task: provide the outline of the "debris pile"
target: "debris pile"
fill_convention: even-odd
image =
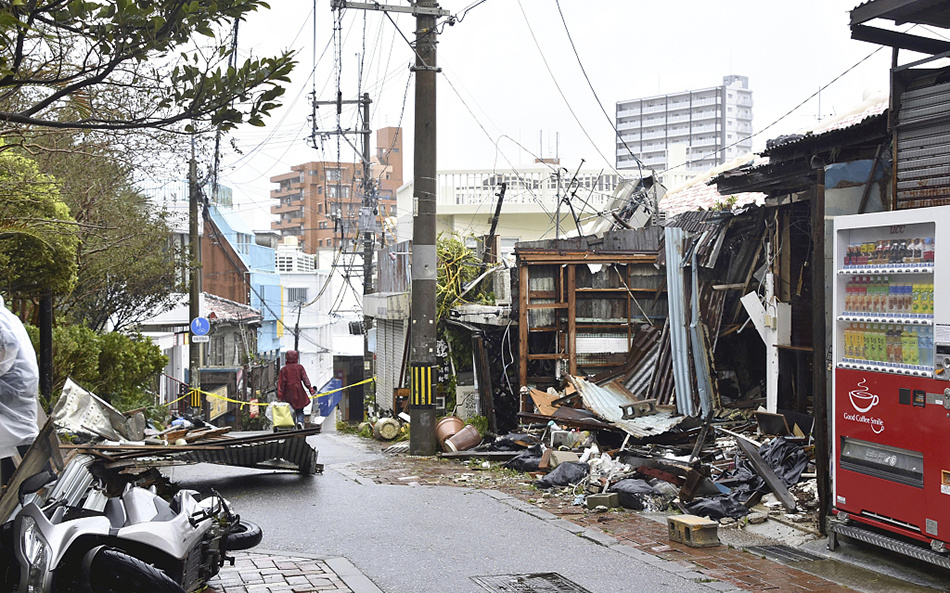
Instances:
[[[617,507],[648,512],[677,511],[739,526],[772,518],[788,524],[805,524],[816,522],[817,490],[812,462],[813,448],[809,436],[768,434],[776,425],[775,414],[720,410],[706,421],[677,414],[672,407],[638,400],[614,384],[603,387],[569,375],[565,392],[528,390],[537,411],[526,415],[533,423],[520,425],[519,431],[470,444],[467,451],[448,450],[442,457],[502,460],[504,467],[531,475],[535,487],[546,492],[543,497],[566,497],[571,503],[597,512]],[[444,420],[445,424],[461,424],[461,419]],[[795,430],[780,432],[801,433],[795,421]]]
[[[122,413],[100,398],[68,379],[50,417],[62,441],[63,451],[93,455],[99,462],[104,474],[115,478],[119,483],[155,479],[154,468],[199,462],[268,469],[291,469],[305,474],[322,473],[322,465],[317,463],[317,451],[306,442],[306,436],[320,432],[322,423],[308,429],[276,431],[272,433],[238,438],[229,436],[230,427],[218,428],[192,417],[179,417],[162,431],[148,426],[141,409]]]

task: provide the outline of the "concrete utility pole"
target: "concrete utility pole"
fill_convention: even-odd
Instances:
[[[410,345],[410,455],[432,455],[436,453],[435,414],[433,391],[438,369],[436,353],[437,320],[436,309],[437,263],[436,238],[437,183],[436,148],[437,144],[436,123],[437,42],[436,15],[430,10],[438,8],[436,0],[416,0],[414,8],[429,10],[416,12],[416,61],[413,69],[416,73],[415,108],[414,168],[412,274]]]
[[[369,315],[365,306],[366,296],[374,292],[373,273],[374,233],[377,222],[377,197],[372,177],[371,158],[369,112],[370,98],[368,93],[364,93],[362,102],[363,110],[363,195],[360,220],[360,227],[363,232],[364,249],[363,254],[363,320],[364,350],[363,379],[366,380],[375,376],[375,358],[374,353],[370,351],[369,338],[369,333],[373,326],[373,317]],[[369,399],[375,404],[375,382],[363,384],[364,400]],[[366,398],[365,394],[372,394],[373,398]]]
[[[332,9],[353,8],[411,13],[416,16],[416,60],[412,69],[416,74],[415,103],[414,176],[413,211],[412,286],[410,341],[410,453],[417,455],[432,455],[436,453],[434,390],[434,383],[437,377],[436,334],[436,276],[437,264],[436,241],[436,194],[437,190],[436,143],[436,76],[438,72],[436,57],[437,33],[437,18],[451,13],[440,8],[435,0],[415,0],[410,7],[344,0],[331,0]]]
[[[372,179],[372,169],[369,112],[370,98],[368,93],[364,93],[362,97],[354,100],[343,100],[339,93],[336,101],[313,101],[314,109],[321,105],[336,105],[337,113],[341,112],[343,105],[354,104],[361,106],[363,110],[363,127],[358,130],[347,130],[339,129],[323,132],[330,134],[338,134],[344,137],[348,134],[362,134],[363,138],[361,159],[363,179],[362,184],[363,194],[359,216],[359,224],[363,237],[363,295],[372,294],[374,290],[373,285],[373,268],[374,240],[377,224],[377,205],[378,199]],[[364,346],[363,380],[374,377],[375,371],[375,362],[373,353],[369,350],[369,331],[373,326],[373,317],[367,314],[364,306],[363,328]],[[369,393],[375,395],[375,384],[368,383],[363,386],[364,394]],[[316,128],[314,129],[313,138],[318,136]],[[375,402],[375,396],[370,399]],[[349,144],[356,150],[355,145]]]
[[[200,316],[201,272],[200,268],[201,257],[200,246],[200,237],[198,228],[199,214],[199,192],[197,180],[197,166],[193,151],[189,169],[189,260],[191,265],[189,287],[189,322]],[[194,340],[195,336],[189,333],[189,385],[192,390],[200,390],[200,344]],[[188,403],[193,406],[193,401]]]

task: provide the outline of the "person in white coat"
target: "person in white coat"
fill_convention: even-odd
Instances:
[[[24,455],[38,434],[37,417],[39,373],[35,351],[22,322],[4,304],[0,296],[0,485],[5,485],[12,475],[15,468],[12,457],[16,454]]]

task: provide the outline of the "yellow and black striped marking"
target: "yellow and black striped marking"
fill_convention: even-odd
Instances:
[[[410,405],[416,407],[430,407],[434,405],[433,392],[433,381],[432,379],[437,367],[428,365],[424,363],[411,363],[410,388]]]

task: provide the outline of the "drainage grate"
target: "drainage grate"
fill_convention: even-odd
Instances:
[[[556,573],[535,573],[531,574],[516,574],[481,576],[470,577],[473,581],[491,593],[591,593],[589,590],[571,581]]]
[[[747,548],[747,551],[781,562],[798,562],[819,561],[824,559],[812,553],[783,545],[764,545],[762,546],[754,546]]]

